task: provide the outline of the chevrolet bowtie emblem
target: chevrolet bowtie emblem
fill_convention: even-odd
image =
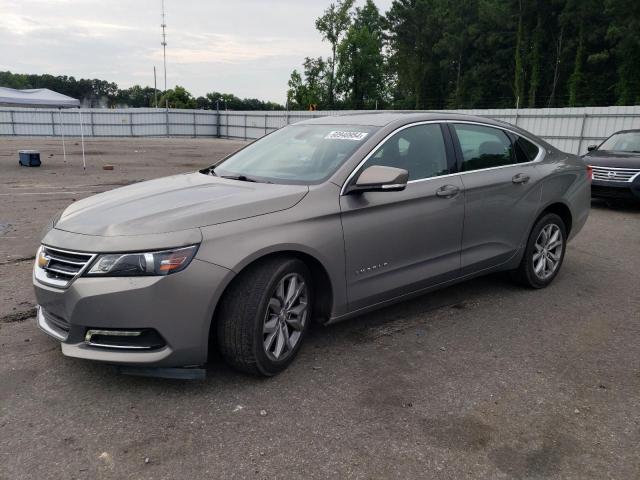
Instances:
[[[51,258],[47,256],[42,252],[40,252],[37,262],[38,266],[43,269],[48,267],[51,260]]]

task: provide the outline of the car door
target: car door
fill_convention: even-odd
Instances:
[[[381,165],[406,169],[409,173],[409,181],[404,191],[370,192],[341,195],[340,204],[346,256],[346,276],[350,310],[353,311],[422,288],[457,277],[460,270],[460,251],[464,213],[464,189],[456,168],[453,146],[448,130],[439,123],[423,123],[404,127],[392,134],[376,148],[350,177],[347,183],[354,181],[368,166]]]
[[[525,240],[539,205],[541,194],[543,173],[538,161],[544,154],[544,150],[531,142],[515,134],[496,127],[472,123],[450,123],[450,127],[458,159],[461,178],[465,191],[465,215],[461,254],[462,271],[464,275],[502,264],[514,256]]]

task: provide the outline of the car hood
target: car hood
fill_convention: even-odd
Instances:
[[[601,151],[594,151],[584,156],[583,159],[588,165],[597,166],[617,168],[640,168],[640,154],[631,152]]]
[[[76,202],[67,208],[56,223],[55,228],[64,231],[89,235],[108,236],[131,235],[144,235],[171,232],[248,218],[290,208],[300,201],[309,191],[306,185],[285,185],[245,182],[212,176],[196,172],[172,176],[139,183],[105,192]]]

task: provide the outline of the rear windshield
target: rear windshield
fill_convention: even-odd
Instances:
[[[318,183],[326,179],[338,169],[370,136],[378,128],[358,125],[291,125],[260,139],[226,159],[214,168],[213,173],[218,176],[247,177],[257,181],[266,181],[276,183]]]
[[[613,135],[603,142],[598,149],[599,150],[630,152],[640,153],[640,132],[625,132],[623,133],[618,133]]]

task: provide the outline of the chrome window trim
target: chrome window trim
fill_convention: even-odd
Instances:
[[[401,126],[390,133],[377,143],[374,147],[356,167],[352,171],[343,184],[339,195],[344,197],[347,186],[361,168],[378,150],[382,145],[394,135],[405,129],[416,126],[428,124],[466,124],[477,125],[509,132],[525,139],[538,147],[539,151],[537,156],[531,161],[493,167],[462,172],[458,172],[432,177],[413,180],[409,180],[406,184],[410,184],[444,178],[458,175],[462,175],[524,165],[528,165],[542,161],[545,155],[546,149],[540,144],[528,137],[514,130],[507,127],[497,126],[481,122],[465,120],[434,120],[420,121]]]

